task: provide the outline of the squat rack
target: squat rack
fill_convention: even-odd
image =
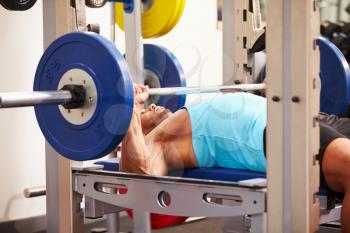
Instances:
[[[316,0],[268,0],[267,11],[267,51],[268,57],[267,66],[268,86],[267,90],[268,106],[267,150],[268,158],[267,168],[268,180],[267,209],[267,232],[312,232],[318,228],[319,220],[319,202],[313,197],[319,186],[319,167],[314,155],[318,154],[319,142],[319,131],[316,119],[319,109],[319,88],[317,84],[319,68],[319,53],[315,42],[319,32],[319,12]],[[50,146],[46,143],[47,205],[47,226],[48,232],[82,232],[83,224],[81,213],[77,210],[83,196],[73,191],[72,170],[83,166],[83,164],[69,161],[56,153]],[[70,0],[60,0],[58,1],[43,1],[44,19],[44,39],[46,47],[57,37],[75,29],[73,14],[73,10],[70,6]],[[127,51],[133,51],[132,47],[139,43],[140,38],[140,31],[135,27],[128,27],[132,22],[139,21],[139,9],[136,1],[134,14],[129,15],[129,20],[125,27],[131,30],[125,32],[133,38],[127,46]],[[247,4],[248,0],[236,0],[233,5],[231,0],[224,0],[224,7],[229,5],[233,7],[228,13],[234,14],[236,7],[240,4]],[[224,40],[232,39],[234,45],[236,27],[224,25],[224,35],[231,35]],[[137,51],[138,57],[142,57],[142,51]],[[129,63],[132,72],[133,64]],[[236,51],[232,48],[230,54]],[[237,19],[234,15],[231,19]],[[146,216],[140,216],[141,220]],[[233,53],[230,57],[235,57]]]

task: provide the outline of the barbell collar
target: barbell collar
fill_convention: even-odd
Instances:
[[[79,85],[69,84],[70,85],[65,85],[59,90],[64,91],[69,91],[71,94],[71,100],[66,103],[62,103],[62,106],[66,109],[75,109],[83,107],[85,105],[86,97],[86,90],[83,85]]]
[[[245,84],[233,85],[223,86],[225,85],[220,86],[194,87],[179,87],[157,88],[150,88],[149,91],[149,95],[184,95],[191,94],[212,93],[227,93],[243,91],[248,91],[263,90],[266,88],[266,84],[262,83],[264,84]]]

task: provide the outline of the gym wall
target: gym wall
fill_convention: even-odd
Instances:
[[[21,109],[12,109],[1,111],[0,118],[0,209],[0,222],[4,221],[30,217],[31,216],[41,215],[45,213],[45,198],[43,197],[28,199],[24,198],[23,191],[25,188],[45,185],[44,139],[41,134],[32,108],[23,108]],[[34,7],[27,11],[21,12],[8,11],[0,6],[0,26],[1,30],[0,45],[0,91],[31,91],[37,64],[43,51],[43,38],[42,1],[38,1]]]

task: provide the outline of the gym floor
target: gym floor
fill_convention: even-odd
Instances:
[[[179,226],[172,227],[160,230],[153,230],[152,233],[176,233],[180,232],[201,233],[209,233],[222,232],[223,220],[221,219],[201,219],[203,220],[199,220],[179,225]],[[132,230],[132,223],[129,219],[126,221],[124,221],[121,227],[122,232],[131,232]]]
[[[177,233],[181,232],[196,233],[221,233],[222,231],[224,220],[217,218],[209,218],[205,219],[197,220],[185,223],[180,225],[160,230],[153,230],[152,233]],[[340,233],[340,222],[335,222],[330,224],[324,225],[321,227],[317,233]],[[133,227],[131,219],[125,216],[124,215],[121,219],[120,233],[133,233],[132,230]],[[90,225],[91,226],[85,229],[85,233],[107,233],[105,227],[101,227],[101,222]],[[102,226],[106,223],[103,221]]]
[[[160,230],[153,230],[152,233],[176,233],[180,232],[201,233],[211,233],[222,232],[223,220],[224,219],[212,218],[210,219],[204,219],[193,221],[176,226]],[[131,219],[125,216],[126,217],[121,217],[120,221],[121,219],[120,233],[132,233],[132,227],[133,229],[132,221]],[[99,223],[96,227],[96,225],[90,230],[91,229],[86,229],[85,233],[104,233],[106,232],[104,227],[98,227]]]

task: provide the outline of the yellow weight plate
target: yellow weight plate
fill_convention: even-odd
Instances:
[[[167,33],[172,30],[180,19],[184,9],[185,4],[185,0],[154,0],[149,9],[142,13],[142,32],[143,38],[150,38],[159,37]],[[122,3],[116,3],[116,22],[121,29],[124,30],[124,11]]]
[[[174,16],[170,21],[169,19],[169,23],[160,34],[164,35],[169,32],[176,26],[179,21],[181,17],[185,6],[186,0],[181,0],[181,2],[178,6],[178,9],[176,10],[177,14],[174,14]]]

